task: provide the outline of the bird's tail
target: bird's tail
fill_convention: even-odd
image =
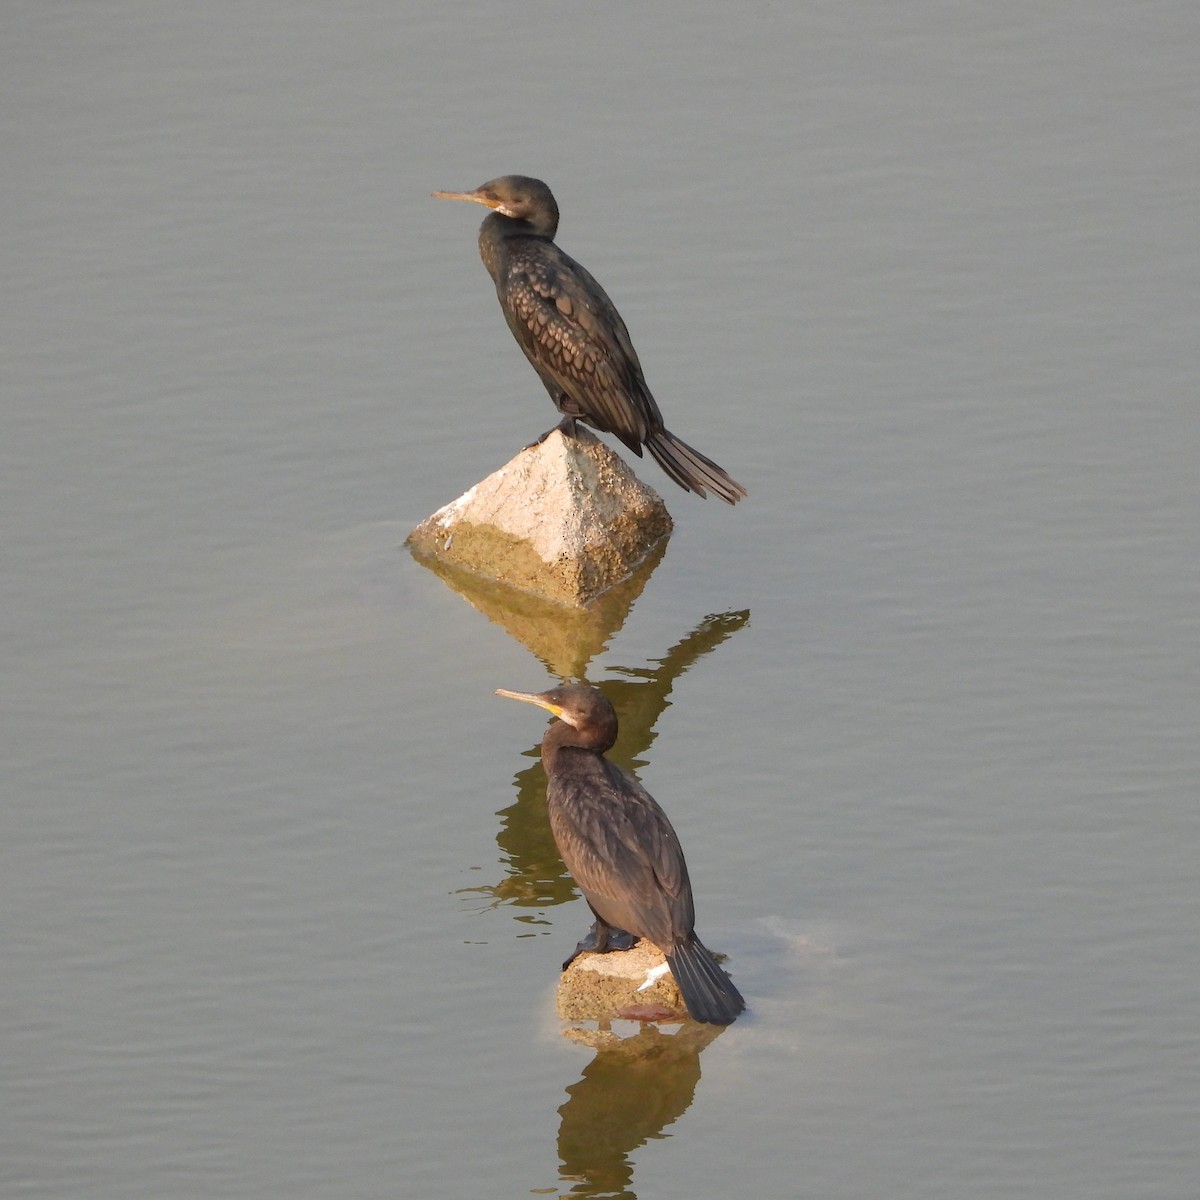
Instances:
[[[708,949],[694,935],[690,940],[674,947],[666,956],[669,967],[679,987],[690,1015],[697,1021],[722,1025],[731,1023],[745,1007],[745,1001],[728,975],[724,972]]]
[[[648,435],[644,443],[651,454],[667,474],[682,487],[703,497],[710,491],[729,504],[733,504],[747,495],[746,489],[734,480],[717,464],[685,443],[666,429]]]

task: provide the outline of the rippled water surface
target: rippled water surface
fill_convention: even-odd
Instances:
[[[0,636],[4,644],[0,1191],[30,1197],[581,1195],[1191,1200],[1200,1171],[1200,989],[1197,404],[1197,12],[1191,3],[749,6],[161,5],[10,5],[5,34],[0,449]],[[559,240],[601,279],[623,312],[668,423],[750,487],[737,509],[689,497],[639,463],[673,508],[677,528],[653,576],[599,625],[520,627],[411,560],[406,532],[553,423],[552,407],[505,330],[473,243],[479,213],[428,198],[512,170],[546,177],[564,210]],[[599,1051],[564,1040],[551,1010],[556,968],[587,922],[545,829],[536,713],[493,698],[582,668],[617,701],[625,731],[617,750],[670,812],[687,849],[704,939],[725,952],[753,1011],[718,1037],[667,1026]]]

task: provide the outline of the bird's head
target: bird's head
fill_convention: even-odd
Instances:
[[[548,186],[539,179],[518,175],[509,175],[492,180],[471,191],[463,192],[439,191],[433,193],[433,197],[478,203],[509,219],[528,222],[536,230],[552,237],[557,227],[559,216],[557,204]]]
[[[580,732],[589,744],[593,741],[603,749],[611,746],[616,737],[617,717],[611,703],[598,689],[584,684],[568,684],[540,693],[525,693],[499,689],[497,695],[542,707],[566,724]]]

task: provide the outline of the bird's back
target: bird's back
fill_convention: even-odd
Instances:
[[[647,436],[663,428],[661,413],[649,390],[625,324],[609,297],[591,274],[550,239],[534,235],[505,236],[502,245],[492,250],[492,262],[484,255],[510,330],[556,403],[564,411],[618,437],[639,455]]]
[[[611,925],[648,939],[664,949],[691,932],[694,924],[693,900],[685,861],[676,833],[660,806],[634,778],[601,755],[565,746],[558,752],[547,795],[551,828],[565,864],[594,910]]]

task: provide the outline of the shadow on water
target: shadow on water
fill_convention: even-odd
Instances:
[[[572,901],[578,894],[554,843],[546,810],[546,778],[540,762],[539,745],[526,752],[533,762],[514,776],[517,800],[497,814],[501,822],[497,837],[506,876],[496,884],[466,889],[492,896],[492,907],[507,903],[522,909],[539,909]],[[656,723],[667,706],[675,681],[749,622],[748,610],[710,615],[648,667],[611,669],[623,677],[597,684],[612,702],[619,720],[618,741],[608,756],[630,770],[646,764],[645,755],[656,737]],[[526,924],[547,924],[540,916],[522,912],[516,919]]]
[[[701,1074],[699,1053],[724,1031],[722,1027],[687,1022],[676,1034],[666,1034],[653,1025],[643,1026],[635,1036],[608,1040],[602,1031],[590,1035],[599,1041],[597,1052],[576,1083],[566,1089],[569,1098],[559,1109],[558,1155],[560,1160],[560,1179],[572,1196],[637,1198],[631,1189],[633,1168],[629,1155],[648,1141],[671,1135],[664,1133],[690,1106]]]

